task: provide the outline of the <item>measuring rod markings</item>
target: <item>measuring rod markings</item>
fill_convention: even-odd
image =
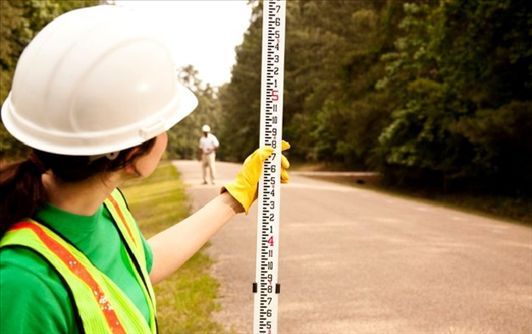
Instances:
[[[282,132],[283,91],[285,24],[285,9],[286,4],[284,0],[265,0],[263,4],[262,57],[261,88],[261,111],[260,146],[270,146],[274,148],[274,153],[265,161],[263,171],[259,185],[257,252],[256,281],[253,286],[254,298],[254,326],[253,333],[258,334],[277,334],[277,319],[278,297],[280,286],[278,282],[279,230],[280,212],[280,171]]]

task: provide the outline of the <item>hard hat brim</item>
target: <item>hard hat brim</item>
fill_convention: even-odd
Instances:
[[[138,124],[131,124],[125,127],[104,131],[96,131],[76,133],[67,133],[48,128],[38,127],[30,121],[20,117],[17,113],[11,99],[11,93],[2,105],[1,114],[3,124],[9,133],[24,144],[32,148],[46,152],[64,155],[83,156],[88,156],[113,152],[136,146],[166,131],[190,114],[198,106],[198,101],[195,95],[187,88],[177,85],[173,99],[163,108]]]

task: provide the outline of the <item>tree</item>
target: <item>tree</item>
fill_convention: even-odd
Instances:
[[[221,87],[219,97],[222,110],[221,117],[220,142],[226,144],[220,148],[227,160],[242,160],[257,148],[259,142],[258,138],[260,121],[260,97],[261,63],[261,36],[262,22],[261,18],[262,8],[257,1],[253,7],[251,24],[246,33],[242,44],[236,48],[236,63],[232,69],[232,78],[230,83]]]
[[[378,85],[392,94],[398,103],[392,115],[392,121],[381,135],[379,150],[384,161],[382,166],[387,174],[406,179],[441,180],[445,186],[450,183],[515,192],[530,191],[532,183],[528,170],[532,169],[529,128],[532,121],[532,111],[529,93],[532,81],[530,32],[532,19],[524,1],[511,0],[495,2],[477,0],[465,2],[455,0],[442,2],[423,1],[404,5],[406,16],[400,25],[404,34],[396,40],[396,50],[383,56],[388,71]]]
[[[395,101],[396,105],[392,113],[392,120],[381,133],[379,139],[379,151],[382,156],[384,170],[396,178],[431,178],[442,181],[449,174],[457,173],[457,162],[460,158],[454,149],[460,149],[461,145],[456,144],[461,140],[448,129],[454,118],[454,111],[448,103],[452,100],[446,85],[439,74],[438,54],[433,50],[433,35],[436,30],[435,24],[438,14],[438,2],[423,1],[418,4],[414,3],[404,4],[405,16],[399,26],[403,33],[395,42],[395,50],[383,55],[383,60],[386,64],[386,75],[378,82],[378,87],[387,91]]]
[[[343,8],[343,14],[330,9],[330,21],[342,21],[347,28],[333,30],[335,34],[339,34],[340,43],[336,42],[331,47],[332,52],[328,55],[330,66],[326,71],[334,75],[334,79],[324,80],[329,84],[333,82],[320,108],[316,112],[316,122],[314,127],[316,159],[341,162],[345,167],[365,169],[373,165],[373,149],[377,144],[378,136],[388,120],[391,101],[386,93],[378,92],[375,88],[377,82],[384,74],[384,67],[380,61],[381,54],[390,48],[393,41],[390,37],[397,22],[389,17],[396,11],[397,4],[393,3],[377,3],[360,1]],[[341,46],[335,51],[337,43]]]
[[[476,0],[465,3],[458,1],[447,2],[442,7],[439,34],[434,36],[436,49],[441,55],[441,72],[453,93],[462,104],[462,111],[452,130],[466,138],[472,148],[470,157],[463,169],[465,175],[478,180],[486,187],[509,193],[532,193],[532,132],[532,104],[530,92],[532,88],[532,13],[528,2],[523,0],[506,0],[494,2]]]
[[[391,43],[383,37],[374,41],[384,23],[380,22],[379,15],[389,5],[368,1],[287,1],[287,18],[285,64],[284,109],[284,138],[292,142],[297,149],[290,153],[292,158],[314,161],[319,160],[336,160],[350,165],[365,164],[369,159],[371,143],[376,142],[379,130],[383,127],[382,121],[388,112],[381,104],[388,99],[380,93],[368,98],[374,105],[369,106],[364,100],[366,91],[374,91],[375,82],[380,78],[383,66],[379,62],[379,53],[383,45]],[[227,131],[224,131],[225,142],[230,138],[235,147],[231,149],[231,158],[242,159],[255,148],[258,142],[259,127],[262,8],[259,2],[255,2],[253,19],[242,43],[237,49],[237,62],[233,68],[231,82],[221,90],[220,97]],[[234,119],[239,119],[239,126],[235,130]]]

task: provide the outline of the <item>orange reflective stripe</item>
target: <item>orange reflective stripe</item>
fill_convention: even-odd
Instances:
[[[113,333],[126,333],[107,298],[100,287],[86,268],[73,257],[71,253],[55,240],[49,236],[39,227],[37,225],[30,222],[21,222],[12,226],[9,230],[18,230],[26,228],[32,230],[39,238],[52,252],[56,254],[59,259],[66,264],[71,271],[91,288],[94,293],[93,295],[100,307],[104,315],[108,325],[111,329]]]
[[[125,226],[130,238],[136,244],[134,245],[138,247],[137,243],[136,238],[134,238],[133,234],[130,229],[129,225],[122,212],[120,209],[119,205],[113,196],[109,196],[107,199],[109,200],[118,214],[121,221],[123,226]]]

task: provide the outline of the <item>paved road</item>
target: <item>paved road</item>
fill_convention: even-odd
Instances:
[[[280,269],[281,293],[279,301],[279,334],[370,333],[432,333],[465,334],[532,333],[532,228],[464,213],[437,206],[357,188],[353,188],[292,175],[290,184],[282,186]],[[251,286],[255,273],[256,231],[256,206],[248,216],[240,215],[213,238],[209,253],[216,261],[212,274],[221,282],[221,311],[215,318],[238,333],[251,333],[253,312]],[[219,186],[201,186],[199,162],[175,161],[189,187],[194,209],[199,208],[217,193]],[[218,162],[220,185],[236,173],[238,165]]]

